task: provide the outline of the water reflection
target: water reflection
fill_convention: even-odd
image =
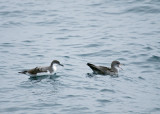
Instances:
[[[88,73],[87,72],[86,77],[91,78],[98,76],[109,76],[113,78],[118,78],[120,76],[116,75],[111,75],[113,76],[107,75],[102,75],[98,74],[98,75],[94,73]]]
[[[52,75],[48,75],[34,76],[30,76],[29,80],[33,82],[39,82],[45,79],[50,79],[54,81],[56,81],[59,76],[60,78],[60,75],[57,75],[56,73]]]

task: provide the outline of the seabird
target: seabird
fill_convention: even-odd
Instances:
[[[18,72],[24,74],[37,75],[38,73],[42,73],[47,72],[52,73],[56,71],[57,69],[56,65],[64,66],[61,64],[60,63],[58,60],[53,60],[50,65],[51,66],[41,67],[37,67],[27,70],[25,70],[21,72]]]
[[[106,67],[102,66],[97,66],[93,64],[89,63],[86,64],[94,71],[92,72],[96,74],[107,75],[117,75],[118,73],[118,69],[116,69],[121,67],[119,66],[124,64],[122,64],[118,61],[113,61],[111,64],[111,68]]]

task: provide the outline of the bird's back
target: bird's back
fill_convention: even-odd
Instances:
[[[101,66],[97,66],[93,64],[89,63],[86,64],[92,69],[94,73],[99,74],[104,74],[102,75],[108,74],[109,71],[111,71],[111,69],[107,67]]]

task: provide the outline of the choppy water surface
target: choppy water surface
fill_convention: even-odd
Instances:
[[[120,113],[124,114],[128,113],[139,114],[159,114],[160,112],[160,37],[160,4],[159,0],[132,0],[128,1],[92,0],[81,0],[77,1],[73,0],[0,0],[0,113],[39,113],[72,114],[79,114],[86,113],[101,114]],[[60,67],[56,75],[39,77],[40,78],[31,78],[25,75],[19,74],[17,72],[23,69],[32,68],[36,66],[49,65],[54,58],[64,64],[64,68]],[[88,62],[100,65],[110,66],[111,60],[118,60],[125,65],[119,73],[119,77],[114,78],[109,76],[101,76],[99,75],[91,77],[86,74],[92,72],[86,64]]]

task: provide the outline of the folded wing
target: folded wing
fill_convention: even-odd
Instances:
[[[108,71],[111,71],[111,69],[107,67],[101,66],[97,66],[90,63],[87,63],[88,66],[92,69],[94,73],[99,74],[103,74],[103,75],[107,74]]]

